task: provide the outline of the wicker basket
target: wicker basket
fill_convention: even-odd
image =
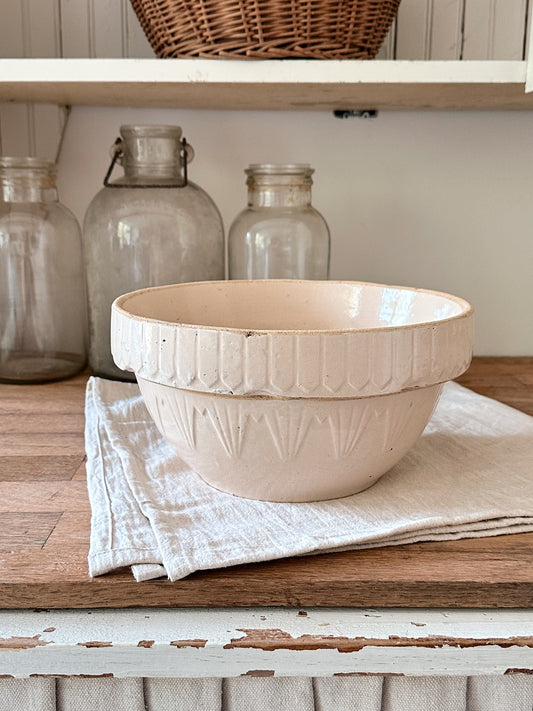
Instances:
[[[130,0],[151,46],[159,57],[251,58],[258,59],[297,58],[333,59],[371,59],[377,54],[397,11],[400,0]]]

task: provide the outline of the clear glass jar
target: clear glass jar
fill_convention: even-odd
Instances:
[[[324,218],[311,204],[312,168],[306,164],[275,165],[271,164],[253,164],[247,169],[248,205],[234,220],[228,233],[228,266],[230,279],[261,279],[268,278],[329,279],[330,242],[329,230]]]
[[[115,153],[124,167],[124,176],[104,187],[90,203],[84,221],[84,243],[89,303],[89,363],[96,376],[133,381],[133,374],[119,369],[114,363],[110,349],[110,318],[112,301],[121,294],[141,288],[182,282],[224,279],[224,239],[222,222],[218,209],[205,191],[187,179],[185,170],[193,155],[191,147],[181,140],[180,126],[121,126],[121,137],[115,145]]]
[[[28,383],[62,379],[78,373],[86,364],[87,321],[80,228],[73,214],[57,200],[55,165],[33,158],[19,158],[1,157],[0,165],[0,381],[11,383]]]

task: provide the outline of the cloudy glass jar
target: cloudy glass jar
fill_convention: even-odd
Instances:
[[[245,172],[247,176],[248,202],[246,209],[237,215],[229,230],[228,239],[228,271],[230,279],[246,279],[285,278],[326,280],[329,276],[330,244],[329,230],[324,217],[311,205],[312,168],[306,164],[252,164]]]
[[[55,164],[28,157],[22,158],[1,157],[0,162],[0,381],[11,383],[30,383],[61,379],[74,375],[84,367],[86,360],[87,326],[81,238],[79,226],[73,214],[57,200]]]
[[[186,169],[193,156],[191,147],[180,139],[182,132],[179,126],[121,126],[121,137],[115,145],[114,156],[123,166],[124,175],[113,182],[105,181],[105,186],[94,198],[88,208],[84,222],[84,241],[89,303],[89,363],[95,375],[114,379],[133,380],[133,374],[119,369],[114,363],[110,348],[110,319],[112,301],[121,294],[145,287],[192,281],[220,279],[224,278],[224,242],[222,221],[217,207],[206,192],[187,178]]]

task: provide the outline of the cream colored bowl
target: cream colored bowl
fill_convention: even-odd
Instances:
[[[356,282],[260,280],[254,281],[197,282],[145,289],[118,297],[112,308],[112,352],[118,367],[135,372],[143,397],[158,428],[180,455],[209,485],[243,497],[277,501],[309,501],[345,496],[366,489],[402,457],[422,432],[438,399],[442,383],[463,373],[471,362],[473,308],[463,299],[439,292]]]

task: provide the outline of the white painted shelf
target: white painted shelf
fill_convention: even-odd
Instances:
[[[514,672],[531,672],[533,665],[533,613],[529,610],[470,610],[332,609],[310,608],[297,610],[272,608],[182,610],[134,608],[129,610],[72,610],[0,611],[0,676],[92,676],[182,678],[256,676],[308,677],[361,674],[420,676],[498,676]]]
[[[148,107],[171,107],[213,109],[299,110],[370,109],[533,109],[533,94],[526,92],[528,61],[498,61],[302,60],[278,60],[256,61],[195,59],[1,59],[0,64],[0,101]]]

